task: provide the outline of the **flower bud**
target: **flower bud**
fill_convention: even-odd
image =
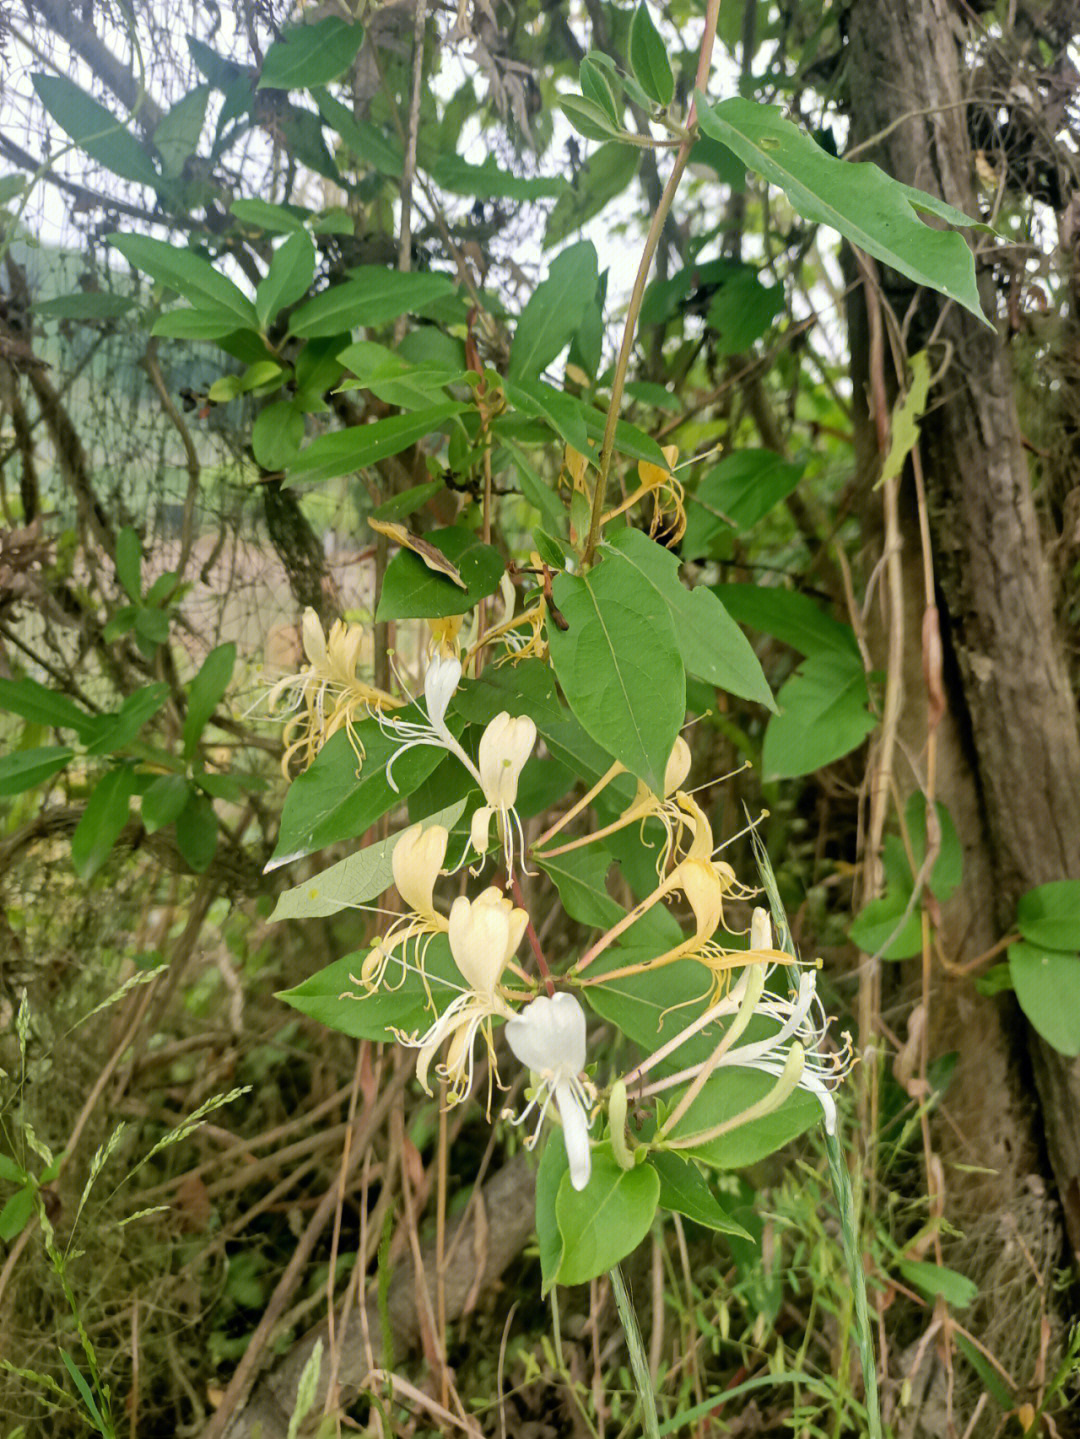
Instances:
[[[680,735],[676,739],[667,763],[664,780],[664,797],[666,798],[682,787],[689,773],[691,765],[691,752],[686,740]]]
[[[527,716],[512,717],[505,711],[496,715],[485,728],[479,744],[479,770],[486,800],[493,809],[508,809],[516,802],[518,782],[521,772],[533,749],[537,733],[534,721]]]
[[[433,892],[435,883],[444,863],[448,841],[448,831],[441,825],[425,826],[419,823],[403,831],[395,845],[392,855],[392,867],[395,886],[410,910],[423,916],[433,915]]]

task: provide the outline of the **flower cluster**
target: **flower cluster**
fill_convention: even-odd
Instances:
[[[699,1012],[608,1090],[609,1139],[617,1163],[635,1163],[622,1129],[628,1092],[639,1106],[673,1091],[648,1147],[695,1151],[737,1125],[749,1123],[779,1107],[797,1088],[815,1096],[830,1133],[837,1126],[833,1089],[851,1065],[850,1044],[830,1048],[829,1025],[817,987],[817,971],[776,945],[767,911],[755,908],[747,937],[734,920],[754,894],[719,855],[708,816],[687,785],[692,754],[681,736],[672,747],[660,795],[641,782],[616,818],[566,837],[624,768],[617,763],[529,847],[517,804],[520,779],[538,744],[537,725],[528,715],[495,714],[482,729],[473,758],[451,711],[463,674],[460,619],[433,621],[421,698],[400,699],[368,686],[357,674],[360,643],[358,628],[337,623],[327,638],[311,610],[304,617],[305,670],[274,687],[275,703],[288,695],[295,712],[286,731],[287,761],[298,752],[308,760],[329,735],[345,728],[359,760],[364,756],[355,722],[371,717],[393,745],[384,773],[392,789],[396,762],[419,745],[441,748],[462,767],[473,786],[457,834],[437,823],[416,823],[399,834],[390,855],[394,883],[404,907],[371,946],[353,980],[357,1002],[411,985],[401,999],[423,1022],[412,1027],[389,1026],[387,1034],[416,1052],[416,1077],[427,1093],[437,1078],[448,1104],[459,1104],[471,1093],[478,1069],[486,1074],[488,1114],[500,1076],[496,1028],[503,1025],[510,1053],[530,1072],[526,1106],[514,1123],[536,1115],[530,1146],[550,1114],[559,1118],[573,1187],[589,1185],[594,1125],[603,1095],[587,1075],[587,1020],[579,996],[683,964],[703,969],[708,982],[695,1000],[674,1003],[657,1018],[660,1030],[671,1013],[690,1004]],[[519,880],[528,856],[540,864],[609,839],[632,826],[655,851],[656,884],[647,894],[556,975],[550,973],[523,903]],[[706,1085],[732,1068],[756,1071],[773,1081],[757,1103],[712,1128],[694,1130],[694,1103]],[[660,904],[676,904],[690,918],[675,941],[654,955],[621,946],[629,931]],[[708,1058],[674,1072],[653,1073],[696,1036],[713,1036]],[[464,892],[463,866],[478,875],[494,846],[505,884],[491,883],[472,899]],[[506,614],[473,642],[480,645],[501,636],[514,653],[513,592],[504,598]],[[677,501],[670,475],[662,483],[648,466],[642,484]],[[458,874],[456,896],[447,904],[436,900],[440,879]],[[517,955],[527,932],[540,974],[533,976]],[[431,959],[434,941],[442,943],[438,965]]]

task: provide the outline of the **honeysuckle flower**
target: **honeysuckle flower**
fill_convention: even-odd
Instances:
[[[512,1019],[515,1012],[500,990],[501,977],[522,939],[529,919],[525,911],[516,907],[495,887],[489,887],[474,900],[459,896],[451,907],[448,926],[451,955],[468,988],[463,990],[423,1034],[395,1032],[400,1043],[419,1050],[416,1073],[421,1086],[430,1094],[428,1074],[432,1062],[444,1042],[449,1041],[445,1059],[435,1071],[448,1084],[447,1101],[451,1106],[463,1100],[471,1090],[474,1070],[474,1045],[478,1034],[484,1039],[489,1059],[489,1105],[492,1082],[499,1082],[492,1033],[492,1018]]]
[[[654,497],[654,508],[649,531],[652,537],[663,532],[665,543],[670,546],[677,543],[685,534],[687,522],[683,485],[670,471],[674,469],[679,452],[677,445],[661,447],[668,469],[647,461],[640,461],[638,466],[639,488],[618,506],[603,516],[604,525],[650,494]]]
[[[439,654],[444,657],[456,657],[460,652],[459,636],[463,622],[463,615],[453,615],[444,617],[430,618],[426,621],[431,632],[431,639],[429,643],[429,655]]]
[[[436,746],[446,749],[460,760],[479,784],[479,772],[446,723],[446,711],[461,679],[462,663],[455,654],[436,653],[429,661],[424,677],[424,703],[427,718],[419,721],[406,720],[397,716],[380,717],[380,726],[384,733],[400,742],[386,766],[387,781],[396,792],[397,786],[393,778],[393,766],[402,753],[417,746]]]
[[[663,876],[685,822],[685,817],[677,802],[677,795],[688,775],[691,763],[690,748],[681,735],[677,737],[666,766],[662,798],[658,796],[642,781],[638,779],[635,797],[619,817],[606,826],[551,849],[542,849],[543,857],[551,857],[602,840],[631,824],[638,823],[642,825],[651,818],[657,818],[664,828],[665,840],[658,853],[656,867],[658,876]],[[569,820],[587,806],[606,785],[626,770],[617,762],[588,793],[542,837],[538,844],[543,844],[561,830]]]
[[[674,796],[683,829],[689,829],[693,837],[687,850],[655,890],[618,922],[580,959],[573,972],[580,974],[627,929],[659,901],[675,891],[682,891],[694,916],[694,932],[671,949],[651,959],[606,972],[599,982],[608,983],[635,973],[656,969],[688,957],[707,966],[714,978],[712,1002],[723,994],[733,969],[752,963],[790,963],[790,957],[770,948],[762,952],[733,949],[714,939],[717,930],[725,926],[723,903],[729,894],[745,899],[751,892],[739,885],[731,866],[713,859],[713,836],[707,817],[691,796],[680,791]]]
[[[364,748],[355,729],[356,720],[399,707],[404,702],[365,682],[357,674],[363,635],[363,627],[337,620],[326,635],[315,610],[308,606],[302,619],[302,640],[307,663],[299,673],[281,678],[270,690],[267,701],[272,713],[287,699],[288,720],[284,730],[285,753],[281,764],[286,777],[294,755],[302,755],[303,767],[308,767],[327,740],[340,729],[345,728],[359,765],[364,761]]]
[[[537,734],[535,722],[528,716],[513,717],[505,710],[496,715],[485,728],[479,744],[478,756],[481,785],[486,803],[475,811],[471,823],[471,841],[478,855],[487,854],[492,816],[497,816],[505,852],[508,872],[513,870],[516,840],[519,854],[524,854],[525,845],[523,829],[515,807],[520,774],[534,747]]]
[[[778,1082],[750,1111],[725,1122],[717,1134],[778,1107],[796,1087],[813,1094],[821,1105],[828,1133],[836,1133],[836,1107],[831,1091],[852,1067],[851,1038],[845,1034],[839,1050],[828,1048],[829,1021],[817,990],[817,971],[811,967],[800,970],[795,994],[778,995],[763,988],[770,969],[747,966],[731,991],[626,1078],[629,1084],[641,1079],[645,1072],[715,1020],[728,1013],[735,1016],[712,1055],[703,1063],[670,1075],[639,1092],[642,1098],[690,1082],[690,1086],[663,1126],[667,1133],[674,1129],[707,1080],[721,1068],[751,1068],[773,1076]],[[766,910],[758,908],[753,915],[750,943],[762,954],[773,954],[771,928]],[[761,1039],[738,1044],[752,1020],[763,1018],[777,1025],[774,1031]],[[682,1136],[677,1142],[681,1148],[715,1137],[711,1130],[706,1138]],[[789,965],[794,964],[794,956],[784,956]]]
[[[449,835],[444,826],[419,823],[403,831],[395,844],[391,858],[394,884],[408,909],[372,947],[362,964],[359,982],[369,991],[382,983],[389,963],[396,955],[400,955],[403,982],[406,972],[405,954],[410,943],[415,945],[415,961],[422,974],[426,945],[435,934],[448,932],[448,920],[435,909],[433,895],[435,883],[444,863]]]
[[[588,1133],[590,1125],[589,1109],[594,1097],[581,1074],[586,1060],[586,1019],[578,1000],[570,993],[560,992],[550,997],[539,996],[506,1025],[507,1041],[516,1058],[533,1073],[533,1092],[525,1111],[513,1122],[520,1123],[538,1106],[539,1114],[534,1131],[527,1143],[531,1148],[536,1142],[553,1098],[561,1120],[572,1185],[579,1191],[587,1186],[592,1168]]]

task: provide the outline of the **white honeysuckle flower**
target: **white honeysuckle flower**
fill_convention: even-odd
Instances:
[[[850,1039],[846,1034],[838,1052],[827,1049],[829,1022],[817,990],[817,971],[809,968],[801,970],[795,995],[782,996],[757,988],[756,993],[747,991],[749,972],[745,971],[728,996],[705,1012],[710,1021],[732,1011],[739,1000],[736,1036],[724,1035],[718,1052],[705,1062],[666,1077],[638,1093],[647,1097],[698,1079],[703,1069],[711,1075],[723,1068],[751,1068],[780,1079],[797,1071],[797,1086],[815,1095],[822,1108],[828,1133],[836,1133],[836,1107],[830,1090],[849,1072],[852,1061]],[[743,1044],[731,1044],[731,1038],[740,1036],[750,1018],[765,1017],[778,1025],[775,1031],[764,1038]],[[664,1048],[664,1057],[704,1026],[698,1020]],[[793,1066],[792,1057],[796,1050],[799,1063]],[[634,1074],[645,1072],[643,1065]]]
[[[515,843],[523,857],[525,849],[523,828],[515,807],[520,775],[533,750],[537,735],[536,725],[529,716],[513,717],[504,710],[496,715],[485,728],[479,744],[479,771],[485,804],[474,813],[471,824],[471,842],[478,855],[486,854],[489,842],[491,819],[498,815],[500,833],[505,850],[508,874],[513,874]]]
[[[392,766],[403,752],[417,746],[438,746],[450,752],[462,763],[483,794],[485,803],[477,809],[471,820],[470,835],[473,849],[482,857],[489,850],[491,819],[497,815],[509,882],[512,877],[516,858],[525,854],[523,827],[514,805],[521,771],[531,754],[537,735],[535,723],[528,716],[512,717],[505,711],[495,716],[484,729],[479,746],[479,766],[475,764],[446,724],[446,712],[462,676],[462,665],[457,656],[439,651],[429,660],[424,681],[425,721],[406,720],[393,715],[379,718],[384,733],[400,742],[386,766],[387,781],[396,792]]]
[[[436,746],[447,750],[458,758],[477,782],[481,784],[479,772],[446,723],[446,711],[461,679],[462,665],[456,655],[437,652],[428,663],[424,681],[424,698],[427,720],[406,720],[396,716],[379,716],[379,724],[384,733],[400,742],[386,765],[386,778],[391,788],[397,792],[397,786],[393,778],[393,765],[406,750],[419,746]]]
[[[560,992],[551,997],[538,996],[521,1013],[506,1023],[507,1040],[513,1053],[532,1072],[535,1082],[534,1092],[524,1112],[513,1122],[520,1123],[539,1105],[539,1116],[528,1147],[535,1145],[552,1098],[555,1102],[561,1119],[572,1184],[577,1191],[587,1187],[591,1171],[588,1113],[591,1101],[589,1089],[581,1076],[586,1057],[586,1019],[580,1004],[572,994]]]
[[[495,887],[489,887],[474,900],[459,896],[451,907],[448,926],[451,954],[468,987],[460,993],[423,1035],[395,1032],[400,1043],[419,1050],[416,1072],[421,1085],[429,1095],[428,1070],[443,1042],[450,1041],[445,1060],[435,1070],[448,1084],[447,1103],[453,1105],[464,1099],[471,1090],[474,1068],[473,1048],[478,1033],[486,1044],[489,1060],[489,1106],[491,1085],[498,1080],[491,1024],[494,1017],[512,1020],[515,1012],[499,990],[500,978],[522,939],[529,919],[525,911],[516,907]]]

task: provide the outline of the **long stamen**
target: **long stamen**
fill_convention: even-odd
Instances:
[[[802,1077],[805,1064],[805,1056],[801,1044],[793,1043],[782,1071],[775,1085],[763,1098],[740,1113],[704,1131],[692,1135],[666,1140],[666,1147],[672,1149],[683,1149],[696,1147],[713,1142],[733,1129],[774,1112],[797,1088]]]

